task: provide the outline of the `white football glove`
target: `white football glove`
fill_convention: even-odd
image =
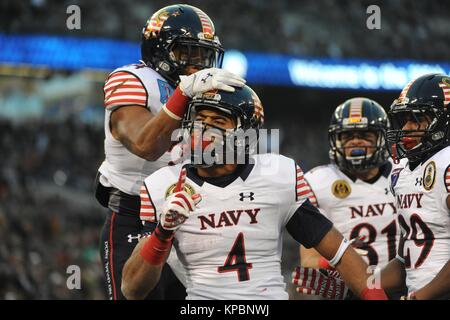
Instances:
[[[189,213],[195,210],[197,204],[201,201],[201,197],[199,194],[191,195],[184,191],[179,191],[181,192],[176,192],[169,196],[164,204],[162,212],[160,216],[160,223],[163,229],[171,231],[177,231],[185,221],[185,220],[189,218]]]
[[[309,295],[314,295],[333,300],[343,300],[346,296],[348,292],[348,289],[343,279],[342,279],[337,271],[331,271],[323,269],[317,269],[298,266],[292,274],[292,283],[297,286],[296,289],[297,292]]]
[[[232,87],[243,87],[246,82],[243,78],[226,70],[217,68],[208,68],[196,72],[188,76],[180,76],[179,88],[181,89],[185,96],[192,98],[198,94],[217,89],[229,92],[233,92],[236,90]]]

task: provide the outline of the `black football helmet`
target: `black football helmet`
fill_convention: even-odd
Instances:
[[[395,100],[391,106],[388,115],[392,126],[387,132],[387,140],[390,146],[391,157],[400,159],[405,157],[414,162],[422,159],[436,152],[446,146],[450,145],[450,77],[443,74],[426,74],[410,82],[402,91],[398,99]],[[408,122],[409,122],[408,128],[404,129]],[[420,124],[422,121],[422,129]],[[416,128],[412,129],[414,125]]]
[[[385,138],[386,130],[389,125],[387,114],[379,104],[371,99],[358,97],[347,100],[336,108],[331,118],[328,133],[330,148],[329,154],[331,161],[337,164],[340,169],[349,171],[364,170],[381,166],[387,162],[389,155],[386,145]],[[355,131],[374,132],[377,136],[376,146],[374,145],[374,152],[369,155],[368,148],[362,148],[359,150],[352,150],[352,155],[346,156],[344,144],[346,143],[342,138],[342,134]]]
[[[228,92],[217,90],[211,91],[195,96],[189,103],[182,125],[185,135],[185,140],[192,138],[194,130],[200,129],[203,136],[207,130],[213,129],[221,135],[220,141],[224,149],[224,154],[221,155],[217,154],[225,162],[225,153],[233,153],[233,162],[237,159],[248,159],[248,155],[256,152],[259,135],[259,129],[262,128],[264,121],[264,113],[262,104],[258,96],[248,85],[241,88],[235,88],[235,92]],[[196,120],[196,116],[199,111],[205,109],[210,109],[226,115],[232,118],[235,125],[233,129],[225,130],[216,126],[208,124],[204,124]],[[205,163],[198,152],[195,152],[193,145],[191,143],[191,164],[200,167],[206,167],[218,164],[219,160],[213,163]]]
[[[186,66],[194,66],[200,69],[212,67],[221,67],[223,58],[224,51],[218,37],[215,33],[215,28],[213,22],[204,12],[197,8],[189,5],[180,4],[165,7],[155,12],[147,22],[142,31],[141,40],[141,51],[142,61],[147,65],[152,67],[166,79],[171,85],[176,86],[179,80],[179,76],[184,74]]]

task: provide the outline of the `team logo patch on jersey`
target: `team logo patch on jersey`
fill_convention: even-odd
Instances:
[[[427,164],[424,170],[422,183],[425,190],[429,191],[433,188],[435,180],[436,172],[436,168],[435,163],[436,162],[432,161],[431,162]]]
[[[343,199],[349,196],[351,192],[351,188],[348,182],[344,180],[338,180],[333,183],[331,190],[334,196],[338,198]]]
[[[193,195],[196,193],[194,188],[190,185],[186,183],[184,185],[183,191],[187,192],[188,194],[192,196]],[[166,191],[165,195],[165,199],[167,199],[173,192],[177,183],[173,183],[173,184],[169,186],[169,187]]]

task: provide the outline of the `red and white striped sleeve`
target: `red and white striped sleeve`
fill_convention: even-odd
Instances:
[[[147,99],[148,97],[146,89],[139,78],[131,73],[123,71],[118,71],[109,76],[104,86],[104,104],[107,109],[114,110],[122,106],[135,105],[145,107],[147,106]]]
[[[447,192],[450,193],[450,165],[448,166],[447,167],[445,171],[444,178],[444,182]]]
[[[301,200],[307,197],[314,206],[318,207],[318,202],[316,197],[313,191],[304,176],[302,169],[297,165],[296,166],[296,191],[297,201]]]
[[[145,185],[142,185],[140,191],[140,198],[141,202],[140,209],[140,217],[141,221],[157,222],[156,219],[155,207],[154,206]]]

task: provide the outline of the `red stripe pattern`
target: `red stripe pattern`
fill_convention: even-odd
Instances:
[[[450,194],[450,164],[446,169],[444,177],[444,181],[446,188],[447,192],[449,192]]]
[[[406,95],[409,89],[414,81],[415,80],[411,80],[403,89],[399,97],[399,99],[401,99],[405,97],[406,97]]]
[[[310,186],[304,177],[304,175],[302,170],[297,164],[296,167],[296,183],[297,201],[301,199],[303,199],[307,197],[314,206],[318,206],[318,202],[316,197]]]
[[[140,212],[140,217],[141,221],[143,221],[156,222],[156,218],[155,209],[150,199],[150,197],[145,186],[143,185],[140,190],[140,197],[141,201]]]
[[[203,29],[203,33],[214,35],[215,33],[215,29],[213,24],[209,17],[201,10],[197,8],[193,8],[199,17]]]
[[[450,104],[450,85],[444,82],[439,83],[439,85],[442,88],[444,96],[444,106],[446,106]]]
[[[147,95],[146,90],[140,80],[134,74],[119,71],[112,74],[107,80],[104,87],[104,92],[105,96],[104,101],[105,108],[116,108],[125,105],[136,105],[146,107],[147,101]]]
[[[349,116],[351,118],[360,120],[362,116],[362,109],[363,99],[359,98],[356,98],[351,100],[350,108],[349,113],[350,113]]]

